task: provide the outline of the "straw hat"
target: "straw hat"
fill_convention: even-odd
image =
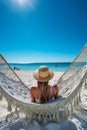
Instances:
[[[52,79],[54,75],[55,74],[51,71],[53,70],[51,70],[46,66],[41,66],[40,68],[33,73],[34,78],[38,81],[41,82],[46,82]]]

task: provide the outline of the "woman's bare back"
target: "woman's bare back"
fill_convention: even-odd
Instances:
[[[47,88],[46,95],[45,96],[47,101],[51,100],[53,98],[57,99],[56,98],[58,97],[59,93],[59,89],[57,85],[53,85],[55,86],[48,86]],[[33,86],[30,90],[31,97],[31,101],[34,102],[35,102],[40,99],[40,92],[38,87]]]

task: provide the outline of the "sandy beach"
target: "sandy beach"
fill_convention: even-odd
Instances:
[[[43,126],[39,124],[39,123],[35,121],[30,124],[29,123],[25,129],[24,128],[21,130],[45,130],[43,129],[48,130],[87,130],[87,90],[83,88],[82,87],[81,95],[81,99],[82,101],[79,107],[74,112],[71,119],[68,120],[59,124],[55,123],[53,123],[53,122]],[[18,70],[20,71],[15,71],[19,76],[24,83],[26,83],[26,84],[29,88],[34,85],[36,85],[36,81],[33,77],[33,71],[26,71]],[[7,103],[5,99],[4,98],[1,102],[0,100],[0,117],[6,116],[6,115],[10,113],[7,110]],[[64,72],[60,72],[56,71],[54,73],[54,77],[49,83],[52,85],[56,83],[59,78]],[[8,129],[13,130],[14,130],[13,127],[9,126],[10,128]],[[19,130],[20,127],[16,126],[18,127],[14,127],[17,129],[15,130]],[[17,125],[16,123],[15,125]],[[18,125],[20,126],[20,124]]]

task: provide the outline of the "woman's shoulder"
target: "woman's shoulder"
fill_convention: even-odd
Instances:
[[[56,84],[52,86],[54,90],[59,91],[59,88],[57,84]]]
[[[55,88],[59,86],[56,84],[52,86]]]
[[[38,89],[38,87],[36,86],[32,86],[30,89],[30,91],[37,91]]]

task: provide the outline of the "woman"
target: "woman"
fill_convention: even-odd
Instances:
[[[33,87],[30,89],[30,93],[32,101],[33,102],[42,103],[46,103],[46,102],[57,98],[59,93],[59,89],[57,85],[51,86],[48,84],[49,80],[51,80],[53,78],[54,74],[47,66],[42,66],[37,70],[35,71],[33,75],[34,77],[37,81],[37,87]]]

